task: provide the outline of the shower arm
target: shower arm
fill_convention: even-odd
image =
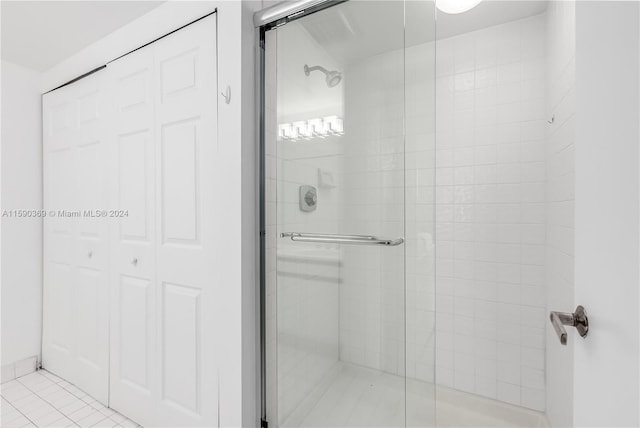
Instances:
[[[309,76],[312,71],[320,70],[321,71],[326,75],[330,72],[325,68],[319,65],[310,67],[307,65],[305,65],[304,70],[306,76]]]

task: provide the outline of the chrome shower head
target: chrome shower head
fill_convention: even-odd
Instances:
[[[316,66],[310,67],[305,64],[304,68],[305,76],[309,76],[312,71],[318,70],[324,73],[326,77],[326,82],[327,86],[331,88],[337,86],[341,82],[342,76],[341,72],[337,71],[329,71],[321,66]]]
[[[327,73],[326,78],[326,82],[329,88],[330,87],[334,87],[340,83],[342,78],[342,74],[340,72],[336,71],[332,71]]]

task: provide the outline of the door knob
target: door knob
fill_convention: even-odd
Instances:
[[[93,254],[92,251],[89,251],[87,255],[88,258],[92,258]]]
[[[134,267],[137,266],[138,262],[138,259],[137,258],[133,258],[131,262]]]
[[[551,311],[550,316],[550,320],[559,338],[562,345],[566,345],[567,341],[567,333],[564,326],[572,326],[576,328],[581,337],[586,337],[588,333],[589,327],[587,313],[583,306],[578,305],[574,313],[561,312]]]

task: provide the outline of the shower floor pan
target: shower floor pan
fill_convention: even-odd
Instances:
[[[339,362],[329,377],[296,408],[282,424],[280,428],[309,427],[377,427],[381,428],[402,427],[462,427],[487,428],[500,427],[545,428],[549,426],[544,414],[501,402],[415,380],[407,379],[406,386],[406,426],[404,395],[405,383],[404,378],[387,373],[358,366]],[[434,409],[433,400],[434,392],[437,397]]]

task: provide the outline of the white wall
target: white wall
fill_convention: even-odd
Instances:
[[[547,53],[548,57],[547,76],[547,118],[554,117],[554,123],[547,126],[546,158],[547,166],[547,246],[546,251],[547,311],[573,311],[575,307],[574,298],[574,247],[575,127],[575,1],[549,1],[547,13]],[[546,337],[546,375],[547,395],[546,404],[547,414],[552,426],[568,427],[573,425],[573,362],[575,333],[570,331],[567,346],[562,346],[553,328],[547,322]]]
[[[573,419],[575,426],[637,427],[640,423],[638,411],[640,396],[638,380],[640,363],[638,327],[639,259],[639,148],[640,132],[638,119],[640,112],[639,92],[640,6],[637,2],[579,1],[576,5],[576,109],[575,302],[584,306],[589,313],[590,329],[586,340],[574,339],[574,396]]]
[[[545,167],[544,156],[545,118],[545,17],[540,15],[438,41],[436,51],[436,293],[436,379],[439,384],[538,410],[545,410],[544,364],[545,294]]]
[[[227,161],[217,172],[217,182],[225,184],[217,198],[225,203],[221,216],[218,238],[221,243],[217,256],[226,268],[219,273],[222,286],[220,304],[217,313],[224,326],[220,340],[221,351],[220,358],[220,424],[224,426],[258,426],[256,379],[257,360],[255,282],[256,265],[255,252],[257,235],[255,218],[242,213],[256,212],[255,183],[256,138],[254,120],[254,71],[255,37],[251,22],[253,10],[260,6],[260,2],[244,1],[179,1],[166,3],[88,47],[43,74],[42,90],[49,90],[115,58],[129,51],[212,11],[217,9],[218,47],[218,92],[223,92],[228,85],[231,90],[231,102],[227,105],[222,97],[218,97],[218,154]]]
[[[41,350],[42,296],[42,221],[37,218],[14,218],[2,217],[2,335],[1,365],[5,366],[23,359],[39,355]],[[2,210],[37,210],[42,208],[42,159],[40,74],[32,70],[2,61]]]

